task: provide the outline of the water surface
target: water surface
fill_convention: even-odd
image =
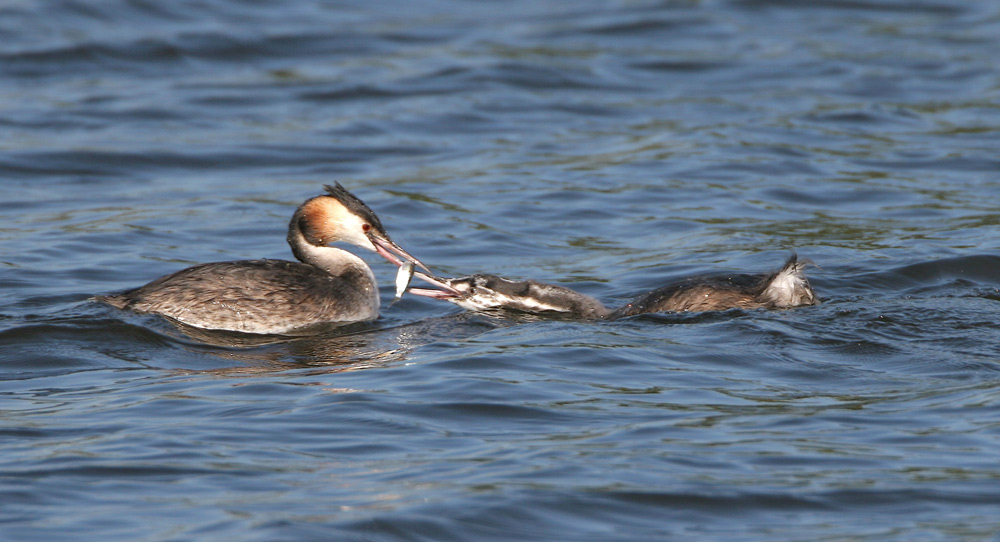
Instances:
[[[318,2],[63,0],[0,5],[0,493],[0,536],[9,540],[213,540],[906,540],[995,540],[999,534],[1000,442],[1000,252],[996,243],[1000,128],[1000,8],[988,1],[787,2],[782,0],[629,2]],[[166,322],[87,302],[90,296],[132,287],[197,262],[289,256],[284,230],[295,206],[337,179],[374,208],[395,240],[446,276],[485,272],[568,285],[614,306],[677,278],[699,273],[771,270],[794,251],[819,265],[808,272],[824,304],[799,310],[644,316],[599,323],[479,316],[433,300],[408,297],[391,307],[393,268],[366,255],[382,285],[381,319],[296,340],[259,343],[188,336]]]

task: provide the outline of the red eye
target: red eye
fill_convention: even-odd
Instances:
[[[362,230],[367,233],[368,232],[370,231],[371,227],[371,225],[367,223],[363,223],[365,224],[362,224]]]

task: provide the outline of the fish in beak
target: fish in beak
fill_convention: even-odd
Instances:
[[[367,233],[369,239],[375,247],[377,253],[395,265],[400,266],[405,262],[410,262],[430,273],[430,269],[416,258],[412,256],[383,234],[377,233],[374,228]]]
[[[427,266],[408,253],[383,234],[378,233],[373,229],[368,232],[368,237],[376,248],[377,253],[392,263],[400,267],[396,281],[397,290],[396,299],[402,296],[403,292],[407,291],[408,284],[414,276],[440,289],[441,290],[433,290],[409,288],[409,292],[419,295],[443,299],[460,296],[459,292],[447,284],[444,279],[440,279],[429,274],[430,270]],[[414,265],[426,271],[427,273],[414,270]]]

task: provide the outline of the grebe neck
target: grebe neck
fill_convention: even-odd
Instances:
[[[371,284],[375,285],[375,277],[371,270],[364,260],[350,252],[339,248],[326,246],[318,246],[308,242],[300,230],[294,228],[289,231],[288,242],[294,255],[299,261],[316,267],[334,276],[342,276],[346,274],[359,272],[370,280]]]

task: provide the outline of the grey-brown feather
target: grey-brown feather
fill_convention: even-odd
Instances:
[[[164,315],[190,325],[208,329],[223,329],[259,333],[278,333],[318,323],[369,320],[377,318],[379,305],[376,286],[363,271],[350,268],[337,277],[312,265],[282,260],[263,259],[257,260],[210,263],[197,265],[160,278],[144,286],[115,295],[95,298],[119,308]]]
[[[668,285],[643,295],[613,312],[614,318],[647,313],[718,311],[736,308],[743,309],[765,308],[770,309],[812,305],[816,303],[816,297],[803,272],[809,261],[799,261],[793,254],[779,271],[768,274],[739,274],[689,278]]]

